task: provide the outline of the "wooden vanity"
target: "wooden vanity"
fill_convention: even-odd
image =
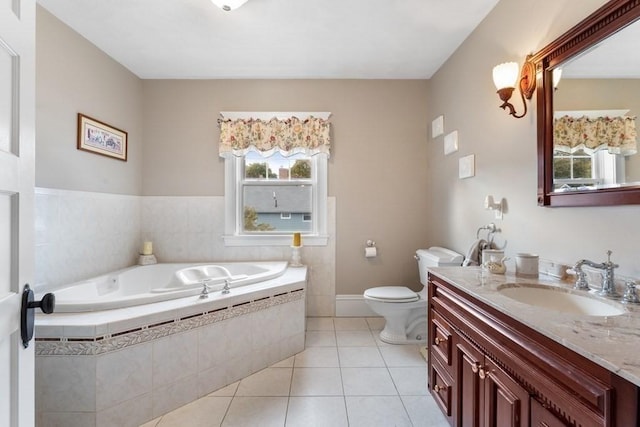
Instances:
[[[499,308],[502,302],[488,303],[486,298],[491,292],[480,285],[475,285],[482,291],[477,296],[472,288],[467,289],[446,278],[445,269],[437,269],[438,273],[429,272],[429,293],[428,316],[429,331],[428,360],[428,385],[431,393],[452,426],[491,426],[495,427],[516,426],[583,426],[633,427],[640,426],[639,400],[640,388],[633,382],[628,380],[516,319]],[[640,367],[640,341],[636,335],[637,345],[634,357]],[[546,312],[542,309],[538,316],[544,317]]]

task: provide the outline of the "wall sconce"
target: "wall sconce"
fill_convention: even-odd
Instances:
[[[225,11],[231,11],[238,8],[248,1],[249,0],[212,0],[212,1],[216,6]]]
[[[509,108],[509,114],[517,118],[521,118],[525,116],[527,112],[527,104],[525,98],[530,100],[536,87],[535,74],[535,66],[531,60],[531,55],[528,55],[523,65],[519,78],[519,88],[524,106],[524,112],[520,115],[517,114],[513,105],[507,101],[509,101],[518,81],[518,64],[514,62],[504,63],[500,64],[493,68],[493,80],[500,98],[504,103],[499,107],[503,109]]]
[[[492,195],[487,195],[484,202],[484,208],[487,210],[491,210],[495,211],[495,219],[503,219],[503,213],[505,206],[505,200],[501,198],[499,202],[495,202]]]

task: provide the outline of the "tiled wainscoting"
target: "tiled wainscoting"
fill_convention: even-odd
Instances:
[[[79,326],[64,328],[68,332],[55,338],[52,331],[44,331],[36,341],[36,399],[37,427],[59,426],[72,427],[137,426],[304,350],[305,334],[305,295],[304,282],[291,285],[288,291],[222,308],[204,303],[193,306],[190,313],[182,309],[172,313],[181,313],[178,317],[158,321],[158,314],[148,317],[153,322],[132,329],[91,337],[74,338],[73,331],[79,331]]]
[[[143,241],[153,241],[155,253],[159,262],[180,262],[290,260],[290,247],[265,246],[253,247],[225,247],[222,237],[224,233],[224,196],[199,197],[135,196],[36,188],[36,251],[35,290],[44,290],[97,276],[135,264]],[[302,251],[302,262],[309,267],[309,286],[307,290],[307,312],[313,316],[333,316],[335,312],[335,250],[336,198],[329,196],[327,217],[329,240],[327,246],[315,247],[305,246]]]

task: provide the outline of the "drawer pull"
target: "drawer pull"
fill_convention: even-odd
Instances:
[[[434,342],[437,347],[440,343],[445,341],[445,340],[438,337],[435,337]]]
[[[474,363],[471,367],[472,372],[475,374],[479,373],[480,367],[478,363]]]
[[[444,391],[449,387],[443,386],[441,386],[437,384],[435,386],[434,384],[433,390],[437,393],[439,393],[440,391]]]
[[[484,370],[485,369],[480,369],[479,371],[479,375],[480,379],[484,379],[488,377],[489,376],[489,372]]]

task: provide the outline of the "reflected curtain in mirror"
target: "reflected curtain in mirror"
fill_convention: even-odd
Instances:
[[[609,153],[629,156],[637,153],[637,135],[635,117],[624,116],[620,117],[604,117],[590,118],[585,116],[577,118],[568,116],[564,116],[554,120],[554,150],[570,153],[582,150],[590,154],[602,149],[607,149]]]

